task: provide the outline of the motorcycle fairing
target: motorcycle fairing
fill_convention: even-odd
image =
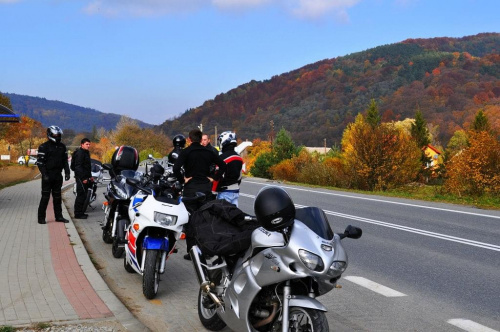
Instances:
[[[326,307],[320,302],[314,298],[308,297],[309,296],[297,295],[291,295],[291,297],[289,301],[289,306],[292,307],[300,307],[313,309],[322,311],[326,312],[328,311]]]
[[[147,236],[145,236],[142,246],[143,246],[143,249],[152,250],[157,250],[168,251],[169,249],[169,242],[168,238],[158,238]]]

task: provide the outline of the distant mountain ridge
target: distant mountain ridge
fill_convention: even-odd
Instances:
[[[443,37],[427,39],[408,39],[398,43],[381,46],[340,57],[323,60],[261,82],[252,81],[220,94],[198,107],[187,111],[179,117],[165,121],[160,127],[167,135],[186,134],[195,126],[201,123],[204,130],[211,134],[233,129],[241,139],[268,138],[272,131],[277,132],[282,126],[290,132],[295,143],[310,146],[322,146],[325,138],[328,146],[339,144],[344,130],[357,114],[366,110],[371,98],[375,99],[384,122],[414,117],[416,110],[420,108],[427,122],[440,128],[436,138],[445,145],[455,131],[469,124],[480,107],[488,114],[499,115],[492,118],[500,118],[500,33],[482,33],[477,35],[460,38]]]
[[[94,125],[96,129],[103,128],[107,130],[115,129],[122,115],[110,113],[104,113],[91,108],[87,108],[55,100],[48,100],[44,98],[8,93],[1,93],[10,99],[13,109],[16,114],[27,116],[41,122],[44,126],[57,125],[64,129],[73,129],[76,133],[83,132],[92,132]],[[136,120],[140,127],[145,128],[153,127],[153,125],[137,120]]]

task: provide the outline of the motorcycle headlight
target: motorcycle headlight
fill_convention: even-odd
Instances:
[[[327,274],[332,277],[338,277],[345,271],[347,267],[347,263],[344,261],[334,261],[332,265],[330,267]]]
[[[154,212],[154,220],[155,222],[165,226],[171,226],[176,224],[177,220],[177,216],[166,214],[158,212]]]
[[[322,271],[324,268],[324,264],[322,258],[317,255],[302,249],[300,249],[299,252],[299,256],[304,265],[311,270],[316,271]]]
[[[124,199],[128,199],[128,195],[126,194],[127,193],[118,187],[116,185],[115,188],[114,188],[118,196],[120,196],[120,198]]]

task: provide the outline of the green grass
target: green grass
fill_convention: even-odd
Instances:
[[[15,331],[14,327],[10,326],[0,326],[0,332],[13,332]]]

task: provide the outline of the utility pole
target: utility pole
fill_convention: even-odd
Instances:
[[[198,127],[201,132],[203,132],[203,126],[201,123]]]
[[[326,138],[324,138],[324,153],[326,156]]]
[[[217,126],[215,126],[215,132],[214,141],[216,145],[218,144],[217,139],[218,139],[217,132]]]
[[[274,134],[274,121],[272,120],[271,119],[270,124],[271,129],[270,136],[271,147],[272,149]]]

